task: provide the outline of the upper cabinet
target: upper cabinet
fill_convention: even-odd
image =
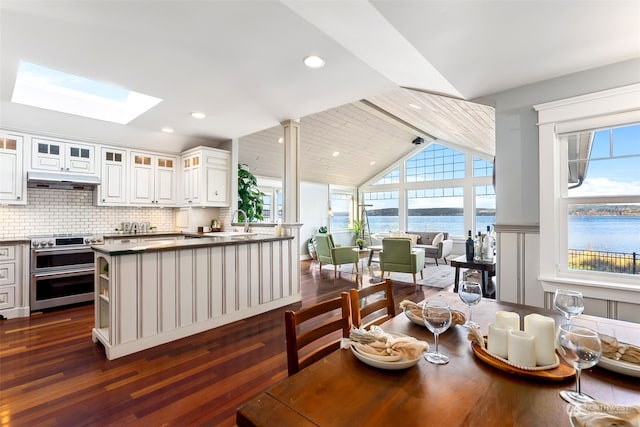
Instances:
[[[31,169],[35,170],[56,171],[61,172],[78,173],[94,175],[96,172],[95,163],[95,145],[79,143],[37,138],[32,138],[32,156]]]
[[[127,151],[123,149],[107,147],[100,148],[100,161],[101,183],[95,191],[96,205],[103,206],[124,206],[127,202],[126,192],[127,188]]]
[[[177,196],[176,192],[177,184],[177,173],[178,157],[174,156],[132,151],[130,154],[130,165],[131,187],[130,204],[135,205],[166,206],[177,206]]]
[[[0,132],[0,203],[13,204],[26,204],[25,183],[24,178],[23,137],[15,134]]]
[[[229,207],[229,196],[230,192],[229,185],[230,164],[231,156],[228,151],[205,147],[197,147],[182,153],[182,172],[181,176],[182,182],[180,200],[182,206],[215,207]]]

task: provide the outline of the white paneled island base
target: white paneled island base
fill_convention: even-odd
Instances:
[[[293,237],[252,236],[244,239],[216,238],[191,239],[144,246],[137,244],[118,244],[93,247],[96,254],[96,274],[95,327],[92,334],[94,342],[100,341],[104,346],[108,359],[113,359],[146,349],[300,301],[298,256]]]

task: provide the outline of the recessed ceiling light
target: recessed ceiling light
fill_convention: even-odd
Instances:
[[[27,62],[21,60],[11,101],[17,103],[75,115],[122,124],[127,124],[162,101],[158,98],[131,91],[116,85],[97,81]]]
[[[305,58],[304,57],[304,62],[307,67],[312,68],[320,68],[324,66],[325,65],[325,61],[321,57],[313,55],[312,55]]]
[[[335,157],[339,155],[341,153],[337,151],[336,151],[334,152],[333,152],[332,156]]]
[[[368,164],[371,166],[375,165],[376,163],[376,161],[372,161]]]
[[[161,130],[162,132],[167,133],[173,133],[174,131],[174,129],[167,127],[163,127]]]
[[[284,142],[284,138],[283,137],[279,137],[277,142],[280,144],[282,144]]]
[[[199,112],[192,112],[191,115],[194,118],[198,119],[202,119],[206,117],[207,116],[203,113]]]
[[[410,103],[409,106],[415,109],[421,110],[422,108],[422,107],[416,104]]]

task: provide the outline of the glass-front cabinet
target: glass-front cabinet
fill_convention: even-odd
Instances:
[[[23,137],[16,134],[0,132],[0,203],[11,204],[26,204],[26,199],[23,160]]]

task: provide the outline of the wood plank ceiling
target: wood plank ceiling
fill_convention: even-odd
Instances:
[[[301,177],[303,181],[356,187],[365,183],[401,159],[424,148],[432,141],[436,140],[453,148],[470,151],[489,160],[495,155],[495,128],[494,109],[489,106],[405,88],[399,89],[301,118],[301,136],[300,159]],[[280,125],[240,138],[239,162],[248,164],[256,175],[277,178],[282,178],[283,162],[282,145],[277,142],[282,135]],[[418,137],[424,138],[424,145],[415,145],[411,142]]]

